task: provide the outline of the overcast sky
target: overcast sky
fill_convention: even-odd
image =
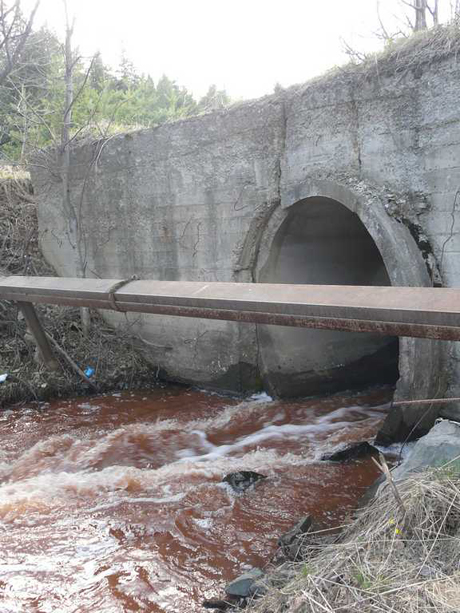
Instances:
[[[276,82],[286,86],[305,81],[346,60],[342,39],[359,49],[372,50],[381,45],[372,34],[379,28],[375,0],[68,0],[69,9],[76,17],[75,42],[86,56],[99,50],[106,63],[117,66],[122,47],[141,72],[148,73],[156,80],[164,73],[189,89],[197,96],[203,95],[211,83],[226,89],[233,98],[253,98],[272,92]],[[64,30],[62,0],[42,0],[37,23],[45,22],[62,37]],[[394,14],[402,11],[398,0],[380,0],[381,13],[388,28],[394,27]],[[446,16],[450,0],[441,0]],[[23,0],[24,7],[30,6],[33,0]]]

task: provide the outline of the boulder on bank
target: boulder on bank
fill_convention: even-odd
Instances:
[[[409,456],[398,466],[391,471],[394,480],[403,480],[411,473],[420,472],[428,468],[440,467],[448,463],[453,468],[460,469],[460,423],[453,421],[440,419],[428,433],[416,442]],[[358,504],[359,509],[367,506],[375,497],[380,489],[386,482],[385,475],[380,475],[374,483],[368,489],[361,498]]]
[[[238,471],[238,472],[227,474],[221,481],[228,483],[231,487],[236,493],[241,493],[245,491],[252,486],[261,481],[266,479],[266,476],[252,471]]]
[[[321,461],[345,462],[357,459],[371,455],[378,455],[379,452],[377,448],[366,441],[353,443],[337,451],[330,454],[326,454],[321,457]]]
[[[428,467],[441,467],[447,464],[453,469],[460,470],[460,423],[448,420],[440,420],[433,427],[428,434],[418,440],[408,458],[398,467],[392,471],[393,479],[398,480],[403,479],[413,472],[419,472]]]

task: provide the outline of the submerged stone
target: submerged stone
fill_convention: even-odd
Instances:
[[[266,476],[252,471],[238,471],[238,472],[227,474],[222,480],[230,485],[235,492],[239,493],[243,492],[260,481],[266,479]]]

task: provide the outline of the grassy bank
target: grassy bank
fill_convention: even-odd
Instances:
[[[0,301],[0,374],[7,373],[8,377],[4,383],[0,383],[0,408],[19,401],[44,400],[56,397],[108,391],[114,389],[131,389],[156,384],[155,372],[142,357],[139,351],[142,347],[141,340],[127,333],[120,334],[111,329],[96,312],[92,312],[92,327],[88,337],[82,333],[79,309],[44,305],[37,307],[40,318],[46,330],[63,351],[55,353],[60,367],[54,372],[48,372],[40,362],[33,339],[28,331],[21,313],[13,302]],[[3,168],[0,172],[0,275],[24,275],[55,276],[55,271],[44,259],[40,250],[36,207],[31,184],[27,174]],[[95,371],[90,384],[77,374],[72,362],[84,370],[89,366]]]
[[[349,613],[357,611],[361,613],[447,613],[460,612],[460,473],[457,466],[428,471],[410,478],[397,486],[402,500],[401,504],[390,487],[384,485],[377,498],[332,542],[321,542],[320,535],[305,535],[301,561],[287,564],[273,571],[267,580],[268,594],[249,608],[254,613],[339,613]]]

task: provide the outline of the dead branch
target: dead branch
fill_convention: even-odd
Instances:
[[[390,471],[385,458],[381,452],[379,455],[380,463],[374,458],[372,458],[373,461],[378,467],[384,475],[394,494],[396,500],[404,516],[406,516],[407,512],[406,508],[397,488]]]
[[[59,344],[51,335],[46,332],[45,333],[47,337],[59,353],[63,356],[74,371],[87,383],[96,391],[99,391],[97,385],[92,382],[79,367],[73,360],[70,356]]]
[[[0,71],[0,85],[4,82],[19,62],[27,41],[31,33],[36,13],[41,0],[37,0],[24,27],[21,29],[21,25],[22,18],[20,0],[17,0],[10,8],[6,8],[4,0],[0,0],[0,50],[4,51],[5,55],[5,62],[3,67]],[[21,31],[16,32],[17,28]],[[9,16],[12,16],[10,21]]]

